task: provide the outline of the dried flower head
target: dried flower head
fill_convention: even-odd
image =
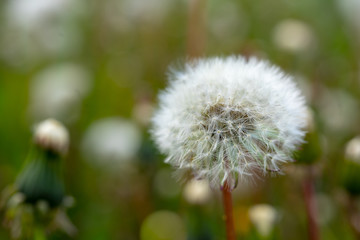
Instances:
[[[280,172],[279,165],[291,160],[291,152],[303,141],[304,133],[303,129],[306,124],[306,109],[303,97],[291,78],[283,73],[279,68],[254,58],[248,59],[233,56],[224,59],[214,58],[199,60],[186,65],[184,71],[174,71],[170,76],[170,86],[160,94],[160,108],[153,118],[153,125],[152,134],[161,151],[168,156],[166,161],[177,168],[180,175],[193,175],[197,178],[203,178],[208,179],[212,186],[222,185],[226,182],[233,189],[240,178],[246,180],[250,176],[255,175],[260,172]]]
[[[67,130],[63,125],[63,124],[53,119],[47,119],[39,124],[36,128],[34,136],[35,142],[36,144],[44,149],[51,150],[57,153],[62,154],[66,154],[68,148],[69,142],[69,134]]]

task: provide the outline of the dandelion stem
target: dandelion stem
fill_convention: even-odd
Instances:
[[[205,18],[206,0],[195,0],[193,1],[189,1],[189,14],[188,18],[187,41],[187,53],[190,58],[194,58],[198,57],[202,55],[204,51],[206,38],[205,29]]]
[[[306,208],[306,212],[308,220],[308,232],[309,240],[318,240],[319,238],[319,230],[317,222],[317,213],[315,195],[314,185],[313,178],[312,168],[310,167],[308,176],[306,178],[303,183],[303,189],[304,197]]]
[[[353,231],[353,232],[356,237],[356,239],[360,239],[360,217],[358,213],[358,208],[357,210],[355,199],[351,196],[350,196],[347,202],[347,211],[349,224]]]
[[[234,224],[233,215],[232,196],[231,191],[227,183],[226,182],[222,189],[223,197],[224,211],[224,215],[226,226],[226,230],[227,240],[234,240],[236,239],[235,234]]]

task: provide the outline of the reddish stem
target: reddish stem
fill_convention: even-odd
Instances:
[[[235,234],[234,223],[233,214],[232,197],[230,188],[229,188],[227,183],[226,182],[222,189],[223,197],[224,211],[224,215],[226,226],[226,230],[227,240],[234,240],[236,239]]]
[[[347,203],[348,217],[349,224],[353,231],[356,237],[356,239],[360,239],[360,216],[359,216],[355,201],[355,200],[353,196],[350,196]]]
[[[305,199],[306,210],[308,221],[308,231],[309,239],[312,240],[319,240],[319,229],[317,221],[317,209],[315,196],[315,192],[313,180],[313,177],[311,169],[310,170],[309,174],[307,177],[304,181],[303,185],[304,201]]]
[[[189,2],[189,14],[188,18],[187,41],[187,53],[190,58],[196,58],[202,56],[204,52],[205,46],[206,37],[205,26],[205,20],[206,0],[193,0]]]

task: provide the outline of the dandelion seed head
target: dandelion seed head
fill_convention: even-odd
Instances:
[[[102,167],[107,170],[113,171],[113,170],[117,171],[127,166],[130,161],[136,158],[136,156],[141,146],[141,132],[137,125],[129,120],[117,117],[111,117],[109,118],[101,119],[90,125],[83,138],[82,145],[82,152],[85,158],[92,164],[98,167]]]
[[[80,65],[72,63],[61,63],[49,67],[40,72],[32,79],[30,89],[30,98],[29,113],[33,119],[37,120],[51,117],[67,123],[72,123],[77,120],[81,112],[81,107],[83,99],[88,95],[92,88],[92,80],[91,75],[87,69]]]
[[[290,76],[285,75],[280,69],[264,61],[260,61],[254,58],[248,60],[242,57],[234,57],[223,58],[213,58],[194,61],[186,65],[184,71],[171,71],[169,87],[159,95],[160,106],[152,120],[153,125],[152,132],[153,137],[162,152],[168,156],[166,162],[176,167],[179,176],[192,175],[196,178],[203,178],[208,180],[212,186],[220,186],[227,182],[230,187],[234,188],[238,181],[247,180],[259,173],[280,172],[280,165],[291,160],[291,153],[303,140],[306,121],[306,109],[303,97]]]
[[[360,163],[360,136],[357,136],[349,141],[346,146],[345,152],[345,156],[346,158],[355,162]]]
[[[292,19],[286,19],[277,24],[274,29],[273,36],[273,41],[276,46],[280,49],[290,52],[296,53],[308,51],[312,48],[315,42],[315,37],[310,27],[305,23],[298,20]]]
[[[69,134],[65,126],[61,123],[56,120],[52,119],[47,119],[37,125],[34,136],[36,144],[45,149],[51,150],[61,154],[66,154],[68,149],[69,141]]]
[[[249,210],[249,215],[250,219],[255,226],[258,231],[262,236],[267,237],[271,232],[275,223],[277,216],[278,218],[278,213],[276,209],[272,206],[267,204],[260,204],[252,206]]]
[[[187,202],[191,204],[199,205],[206,204],[211,198],[211,193],[212,195],[211,189],[207,180],[191,180],[186,184],[184,188],[183,195]]]

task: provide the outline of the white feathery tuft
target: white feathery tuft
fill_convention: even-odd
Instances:
[[[58,153],[63,155],[67,153],[69,144],[69,135],[68,131],[64,125],[58,121],[54,119],[48,119],[39,123],[36,127],[34,137],[35,143],[41,147],[48,150],[52,150]]]
[[[280,172],[280,164],[292,161],[291,154],[303,140],[306,126],[306,110],[304,98],[291,77],[285,74],[277,67],[272,65],[265,61],[260,61],[254,58],[246,59],[242,57],[232,56],[225,58],[213,58],[197,60],[186,65],[184,71],[172,71],[170,75],[170,83],[168,88],[159,95],[160,106],[152,120],[152,135],[162,153],[168,155],[166,162],[176,167],[180,175],[190,174],[196,178],[208,179],[213,187],[223,186],[225,182],[233,189],[239,181],[248,180],[259,173]]]

